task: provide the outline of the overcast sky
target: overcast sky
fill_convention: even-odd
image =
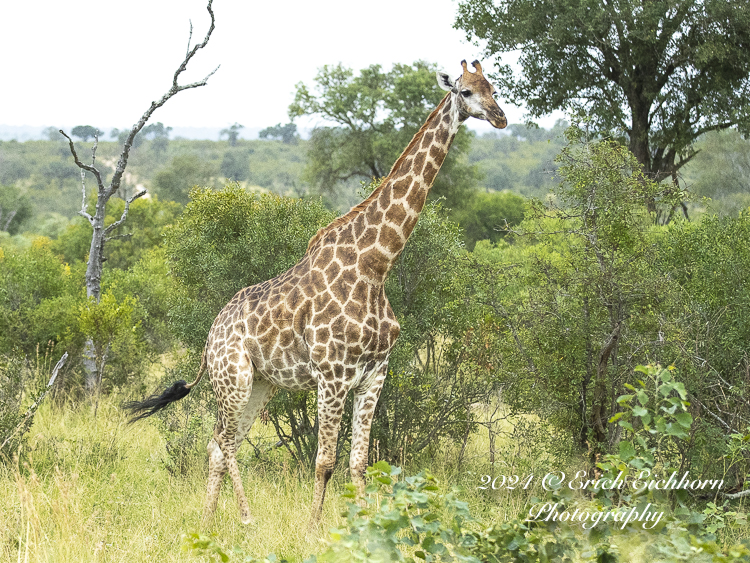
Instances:
[[[221,64],[205,87],[181,92],[153,114],[151,122],[160,121],[169,126],[225,127],[237,121],[247,127],[262,127],[288,122],[287,111],[297,82],[311,83],[319,66],[341,63],[357,70],[376,63],[389,70],[393,63],[410,63],[420,59],[433,62],[453,77],[461,74],[460,59],[482,59],[480,49],[468,43],[463,32],[453,29],[457,3],[452,0],[382,0],[364,3],[334,0],[276,1],[214,0],[216,27],[208,46],[192,60],[180,83],[197,81]],[[106,0],[27,0],[3,2],[0,14],[0,75],[4,78],[0,93],[0,124],[66,127],[84,123],[102,128],[132,126],[151,103],[166,92],[186,50],[190,19],[193,24],[193,42],[203,40],[210,21],[205,0],[129,0],[125,2]],[[512,124],[523,120],[523,109],[499,101]],[[495,70],[490,61],[483,62],[486,71]],[[539,123],[550,128],[554,118]]]

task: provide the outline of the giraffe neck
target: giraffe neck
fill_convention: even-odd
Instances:
[[[393,166],[389,174],[368,198],[341,219],[349,218],[353,224],[359,252],[359,271],[373,283],[384,283],[388,273],[392,268],[414,229],[431,187],[464,118],[459,113],[448,93],[433,112]]]

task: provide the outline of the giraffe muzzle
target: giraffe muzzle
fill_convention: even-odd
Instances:
[[[507,126],[507,119],[504,113],[499,108],[495,111],[492,111],[487,114],[487,119],[495,128],[502,129]]]

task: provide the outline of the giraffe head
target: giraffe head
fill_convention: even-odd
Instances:
[[[496,91],[493,85],[484,77],[480,63],[476,60],[471,63],[476,72],[469,72],[465,59],[461,64],[463,68],[463,74],[452,83],[448,74],[437,72],[438,85],[443,89],[450,92],[458,108],[462,118],[473,117],[488,121],[495,127],[501,129],[507,127],[507,120],[504,113],[500,108],[493,97]]]

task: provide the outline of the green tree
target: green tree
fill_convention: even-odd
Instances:
[[[377,64],[362,70],[356,77],[353,70],[340,66],[325,66],[318,71],[313,89],[301,83],[297,85],[294,102],[289,107],[290,119],[305,115],[317,115],[336,125],[316,127],[312,133],[309,146],[306,178],[319,193],[334,193],[344,185],[352,195],[357,183],[387,176],[391,166],[445,94],[437,85],[435,79],[436,66],[420,61],[411,65],[397,64],[387,73]],[[449,207],[459,206],[463,199],[476,185],[478,174],[474,167],[467,164],[465,154],[469,147],[472,133],[465,128],[461,128],[432,188],[432,195],[445,197]]]
[[[169,166],[157,172],[154,178],[154,187],[161,199],[174,201],[184,205],[189,201],[189,190],[195,186],[207,186],[218,172],[212,163],[202,159],[200,156],[192,154],[182,154],[173,158]]]
[[[80,125],[74,127],[71,131],[72,135],[80,138],[84,142],[88,142],[89,139],[103,135],[103,131],[102,131],[95,127],[88,125]]]
[[[695,442],[701,447],[695,447],[687,454],[693,467],[710,472],[718,471],[715,460],[727,453],[725,448],[736,434],[744,434],[750,414],[750,406],[746,399],[749,389],[748,371],[750,367],[747,344],[750,339],[750,324],[746,321],[750,313],[750,214],[745,210],[735,217],[705,217],[698,223],[679,222],[673,225],[657,240],[659,247],[659,269],[675,281],[680,290],[677,295],[681,305],[677,322],[681,328],[676,361],[689,392],[694,411],[701,415]],[[735,466],[731,476],[737,485],[742,486],[746,472]]]
[[[464,239],[468,248],[473,249],[477,241],[486,240],[497,242],[505,236],[507,229],[516,226],[523,220],[526,200],[521,196],[508,191],[502,192],[478,192],[472,195],[468,202],[460,209],[454,213],[453,218],[460,224],[464,231]]]
[[[77,324],[76,312],[82,297],[83,272],[81,268],[72,268],[64,263],[52,250],[50,240],[44,237],[38,237],[33,240],[30,248],[18,249],[6,244],[0,248],[0,355],[14,355],[19,354],[34,357],[38,346],[46,347],[50,343],[62,343],[61,347],[74,356],[81,343],[73,333]]]
[[[511,72],[510,65],[501,65],[497,78],[501,95],[514,104],[525,104],[533,118],[561,109],[590,116],[597,131],[621,131],[627,135],[627,144],[648,176],[658,181],[671,176],[694,156],[693,142],[703,133],[736,125],[744,133],[750,132],[750,17],[744,0],[682,0],[670,2],[564,0],[516,1],[462,0],[455,26],[466,31],[471,40],[484,42],[486,54],[500,62],[502,55],[519,49],[522,72]]]
[[[220,138],[226,136],[231,147],[237,146],[236,145],[239,137],[240,131],[244,126],[236,122],[228,128],[224,129],[220,131]]]
[[[130,336],[139,327],[133,318],[134,300],[131,296],[127,296],[120,302],[111,291],[105,291],[98,301],[92,298],[84,302],[79,309],[78,328],[82,335],[94,343],[94,360],[97,365],[97,372],[99,379],[95,388],[100,392],[106,364],[114,346],[121,342],[123,335]]]
[[[259,133],[259,139],[273,139],[280,140],[285,144],[297,144],[299,141],[299,136],[297,133],[297,125],[291,122],[282,126],[280,123],[274,126],[263,129]]]
[[[477,299],[491,307],[499,328],[497,355],[502,364],[503,399],[518,410],[535,412],[576,439],[581,449],[589,447],[592,454],[606,451],[619,441],[617,427],[609,424],[624,383],[630,382],[634,366],[668,350],[672,351],[682,335],[673,315],[678,291],[669,277],[658,272],[656,248],[648,227],[652,220],[643,202],[667,198],[668,191],[645,177],[636,159],[625,147],[612,140],[591,141],[580,127],[574,126],[567,131],[569,143],[558,158],[562,183],[548,203],[533,202],[519,230],[525,232],[502,266],[483,272],[484,282],[477,285]]]
[[[240,182],[248,179],[250,173],[249,168],[249,151],[242,148],[233,147],[227,150],[224,154],[220,167],[221,174],[230,181],[236,181]]]

